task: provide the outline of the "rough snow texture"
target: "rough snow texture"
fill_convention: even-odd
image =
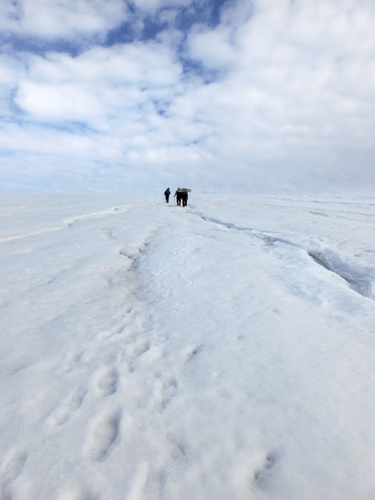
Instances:
[[[375,498],[375,225],[375,198],[274,197],[190,197],[193,204],[183,208],[151,199],[131,197],[7,196],[0,198],[1,289],[0,398],[0,499],[5,500],[318,500],[371,500]]]

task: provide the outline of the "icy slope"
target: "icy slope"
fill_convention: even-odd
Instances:
[[[372,422],[375,409],[374,280],[374,199],[243,197],[193,198],[187,209],[144,198],[128,197],[2,197],[0,204],[1,302],[0,486],[2,499],[66,500],[169,499],[371,499],[375,497],[375,433]]]

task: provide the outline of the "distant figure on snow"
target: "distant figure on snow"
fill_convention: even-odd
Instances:
[[[170,190],[169,186],[164,193],[166,199],[166,203],[169,203]]]
[[[187,206],[188,194],[188,192],[187,191],[183,191],[180,193],[182,200],[182,205],[183,207]]]
[[[176,201],[178,206],[181,206],[181,192],[178,190],[181,188],[178,188],[175,193],[174,197],[176,197]]]

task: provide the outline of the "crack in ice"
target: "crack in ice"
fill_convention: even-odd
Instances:
[[[207,217],[203,215],[198,215],[202,220],[223,226],[228,229],[232,229],[244,233],[262,240],[267,244],[271,245],[277,242],[283,243],[296,248],[303,250],[311,257],[314,262],[328,271],[337,275],[345,281],[350,289],[362,296],[374,300],[374,299],[371,295],[371,281],[367,276],[363,276],[363,272],[358,271],[354,269],[347,263],[342,261],[341,259],[333,250],[329,249],[330,253],[338,260],[339,260],[346,269],[340,269],[336,266],[329,264],[322,254],[322,252],[317,252],[304,248],[304,246],[291,241],[284,237],[279,236],[275,236],[269,233],[252,228],[242,227],[238,226],[234,223],[225,222],[214,218]]]

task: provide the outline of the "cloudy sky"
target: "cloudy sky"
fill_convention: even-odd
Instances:
[[[184,184],[199,192],[316,193],[322,192],[373,193],[375,183],[375,1],[369,0],[0,0],[0,108],[1,118],[0,145],[1,191],[38,192],[156,192]]]

